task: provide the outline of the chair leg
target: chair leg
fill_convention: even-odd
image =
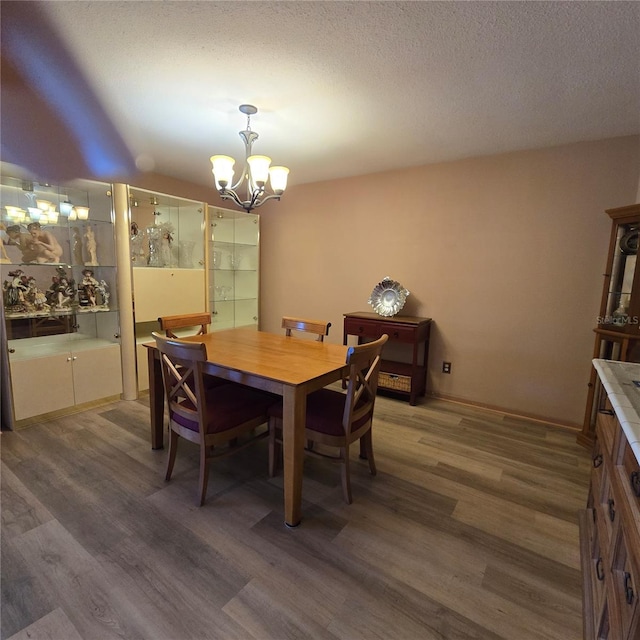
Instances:
[[[352,502],[351,486],[350,481],[349,452],[349,448],[348,445],[340,449],[340,454],[342,459],[341,468],[341,476],[344,500],[347,504],[351,504]]]
[[[365,456],[369,463],[370,471],[371,475],[375,476],[377,473],[374,457],[373,449],[372,444],[372,431],[370,428],[360,439],[361,446],[363,447],[365,452]]]
[[[170,429],[169,442],[169,448],[165,478],[166,482],[170,480],[174,466],[178,445],[179,436],[176,432]]]
[[[209,463],[210,459],[208,455],[207,447],[201,444],[200,449],[200,475],[199,479],[200,483],[200,489],[199,506],[203,505],[205,501],[207,489],[209,473]]]

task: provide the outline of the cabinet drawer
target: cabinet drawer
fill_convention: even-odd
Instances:
[[[384,333],[379,323],[371,321],[360,319],[345,318],[344,325],[345,333],[362,337],[377,338]]]
[[[640,523],[640,468],[634,452],[628,442],[625,442],[622,467],[621,472],[623,476],[621,480],[623,486],[636,521]]]
[[[415,340],[416,330],[412,327],[387,325],[384,323],[380,323],[379,328],[380,334],[385,333],[389,336],[389,340],[392,340],[402,342],[413,343]]]
[[[612,570],[614,587],[614,594],[618,604],[621,626],[621,638],[628,640],[635,640],[640,629],[639,619],[640,611],[638,605],[639,573],[631,555],[631,549],[623,527],[620,527]]]

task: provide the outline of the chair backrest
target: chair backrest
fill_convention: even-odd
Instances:
[[[195,335],[201,335],[207,333],[207,328],[211,321],[211,315],[207,312],[201,313],[176,315],[159,317],[158,321],[162,330],[165,331],[165,335],[170,338],[180,338],[172,330],[177,329],[195,327],[199,325],[201,326]]]
[[[324,336],[328,335],[331,322],[290,317],[282,317],[282,326],[286,331],[286,336],[291,336],[293,330],[298,331],[317,334],[317,341],[324,341]]]
[[[346,361],[349,367],[345,405],[343,417],[343,427],[346,433],[354,431],[372,418],[377,391],[382,349],[388,338],[388,334],[383,334],[380,338],[374,341],[351,347],[348,349]]]
[[[153,333],[160,356],[165,396],[167,401],[170,420],[191,428],[197,423],[199,432],[204,439],[206,406],[202,367],[207,358],[206,346],[202,343],[196,342],[188,342],[164,337],[158,333]]]

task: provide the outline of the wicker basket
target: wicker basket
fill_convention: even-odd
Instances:
[[[394,390],[407,392],[411,392],[411,377],[408,376],[390,373],[380,372],[378,384],[379,387]]]

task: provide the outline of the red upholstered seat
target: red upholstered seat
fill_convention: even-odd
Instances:
[[[309,395],[307,399],[307,407],[305,429],[338,437],[344,437],[344,430],[342,422],[347,394],[329,389],[321,389]],[[282,420],[283,407],[280,401],[270,407],[268,413],[269,417]],[[351,425],[352,430],[358,429],[370,419],[371,413],[367,412]]]
[[[273,405],[276,399],[273,395],[249,388],[239,384],[227,383],[205,390],[207,408],[205,418],[206,422],[205,433],[209,434],[220,433],[232,428],[241,423],[251,420],[258,414],[266,415],[269,407]],[[186,399],[179,404],[184,410],[193,412],[193,419],[190,420],[176,412],[171,412],[170,417],[179,424],[195,432],[199,430],[198,414],[193,403]],[[208,380],[205,375],[205,387]]]

